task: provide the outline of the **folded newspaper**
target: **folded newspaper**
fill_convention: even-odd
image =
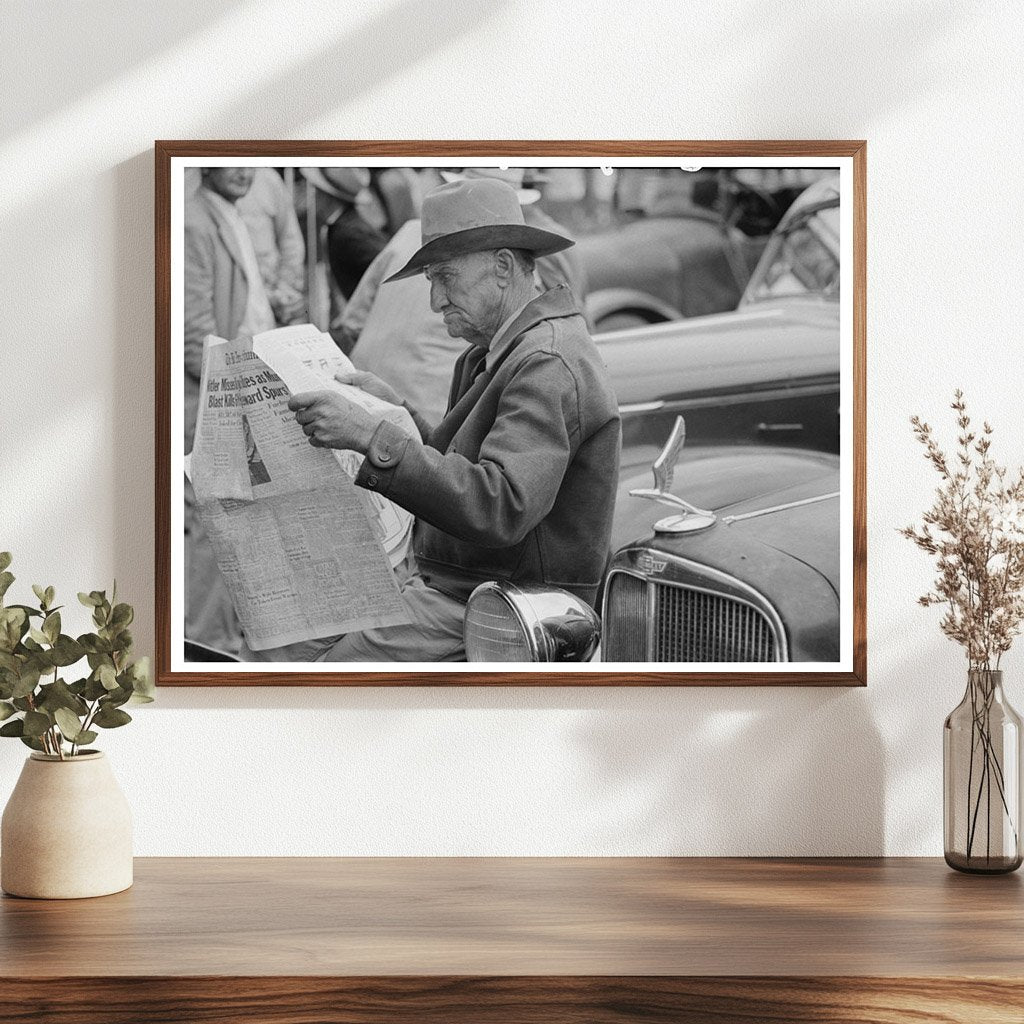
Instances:
[[[411,514],[374,493],[353,485],[362,455],[313,447],[286,404],[293,393],[331,390],[392,421],[412,435],[417,431],[408,412],[335,380],[335,375],[353,372],[354,367],[329,337],[310,325],[297,325],[231,341],[209,336],[204,347],[200,405],[189,470],[199,514],[206,529],[250,648],[258,651],[310,639],[409,622],[392,568],[405,559],[414,522]]]

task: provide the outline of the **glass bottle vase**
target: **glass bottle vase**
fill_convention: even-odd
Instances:
[[[968,674],[968,685],[963,699],[944,722],[944,851],[946,863],[954,869],[974,873],[1003,873],[1016,870],[1022,863],[1021,833],[1021,718],[1004,699],[1001,670],[971,669]]]

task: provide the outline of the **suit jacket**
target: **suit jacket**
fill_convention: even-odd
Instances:
[[[327,255],[332,274],[339,289],[346,300],[351,297],[360,280],[375,258],[384,248],[388,240],[385,235],[370,225],[353,206],[346,204],[327,221]]]
[[[431,587],[464,601],[479,582],[498,579],[560,586],[594,604],[608,556],[621,442],[621,423],[607,371],[564,284],[529,302],[507,330],[513,341],[494,366],[468,381],[467,361],[479,361],[480,349],[469,348],[456,365],[451,404],[443,420],[422,443],[385,421],[376,430],[355,483],[385,495],[417,516],[413,545],[419,569]]]
[[[184,223],[184,270],[185,452],[191,451],[198,405],[204,339],[209,333],[229,340],[237,336],[246,311],[248,287],[243,269],[243,259],[230,229],[220,218],[206,188],[200,187],[186,204]]]

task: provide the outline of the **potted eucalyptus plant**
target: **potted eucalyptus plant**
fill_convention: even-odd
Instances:
[[[32,586],[38,604],[6,604],[6,595],[15,577],[8,571],[12,555],[0,551],[0,722],[0,737],[17,738],[31,750],[3,814],[0,830],[0,888],[12,895],[42,898],[73,898],[104,895],[128,888],[132,883],[132,828],[129,808],[104,755],[91,746],[102,730],[118,728],[133,720],[124,706],[153,700],[148,658],[132,660],[132,605],[117,601],[116,582],[109,598],[103,590],[77,594],[80,602],[91,610],[94,631],[74,637],[62,632],[62,617],[53,586]],[[85,661],[88,673],[68,682],[69,670]]]
[[[935,560],[937,576],[931,590],[919,598],[919,604],[943,608],[940,628],[947,637],[962,646],[967,662],[967,685],[963,699],[944,722],[944,846],[946,862],[955,869],[975,873],[1000,873],[1016,870],[1022,863],[1021,719],[1004,696],[1001,662],[1024,623],[1024,468],[1012,475],[990,457],[992,426],[974,429],[960,389],[951,404],[959,431],[957,448],[949,455],[936,443],[931,426],[914,416],[910,423],[941,481],[933,503],[918,526],[906,526],[901,532]]]

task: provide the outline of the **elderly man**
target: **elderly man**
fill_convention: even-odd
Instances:
[[[300,656],[330,661],[436,661],[464,659],[463,618],[466,599],[480,582],[497,579],[560,586],[594,603],[608,555],[621,435],[617,406],[603,363],[566,286],[535,294],[534,259],[574,244],[564,236],[526,225],[514,189],[502,182],[481,178],[442,185],[424,199],[422,218],[423,245],[390,281],[424,273],[430,283],[430,307],[443,318],[448,333],[470,343],[456,364],[447,413],[435,428],[417,419],[421,437],[416,439],[331,392],[296,394],[288,403],[314,446],[354,450],[366,454],[355,483],[389,498],[416,515],[414,546],[416,565],[401,589],[412,624],[364,631],[307,645]],[[372,374],[359,373],[351,381],[394,403],[402,398]]]
[[[349,353],[355,366],[381,378],[430,421],[438,423],[445,413],[454,364],[466,345],[462,337],[450,335],[443,320],[429,308],[429,282],[417,274],[381,287],[386,278],[405,265],[420,246],[421,226],[419,218],[405,222],[367,269],[343,313],[341,324],[346,341],[354,345]],[[507,182],[515,190],[526,224],[564,235],[564,229],[535,208],[541,192],[523,188],[523,168],[464,168],[460,173],[440,172],[445,181],[491,178]],[[581,312],[585,290],[580,262],[571,258],[573,248],[538,258],[535,270],[539,291],[546,291],[562,283],[568,284],[578,308]]]

